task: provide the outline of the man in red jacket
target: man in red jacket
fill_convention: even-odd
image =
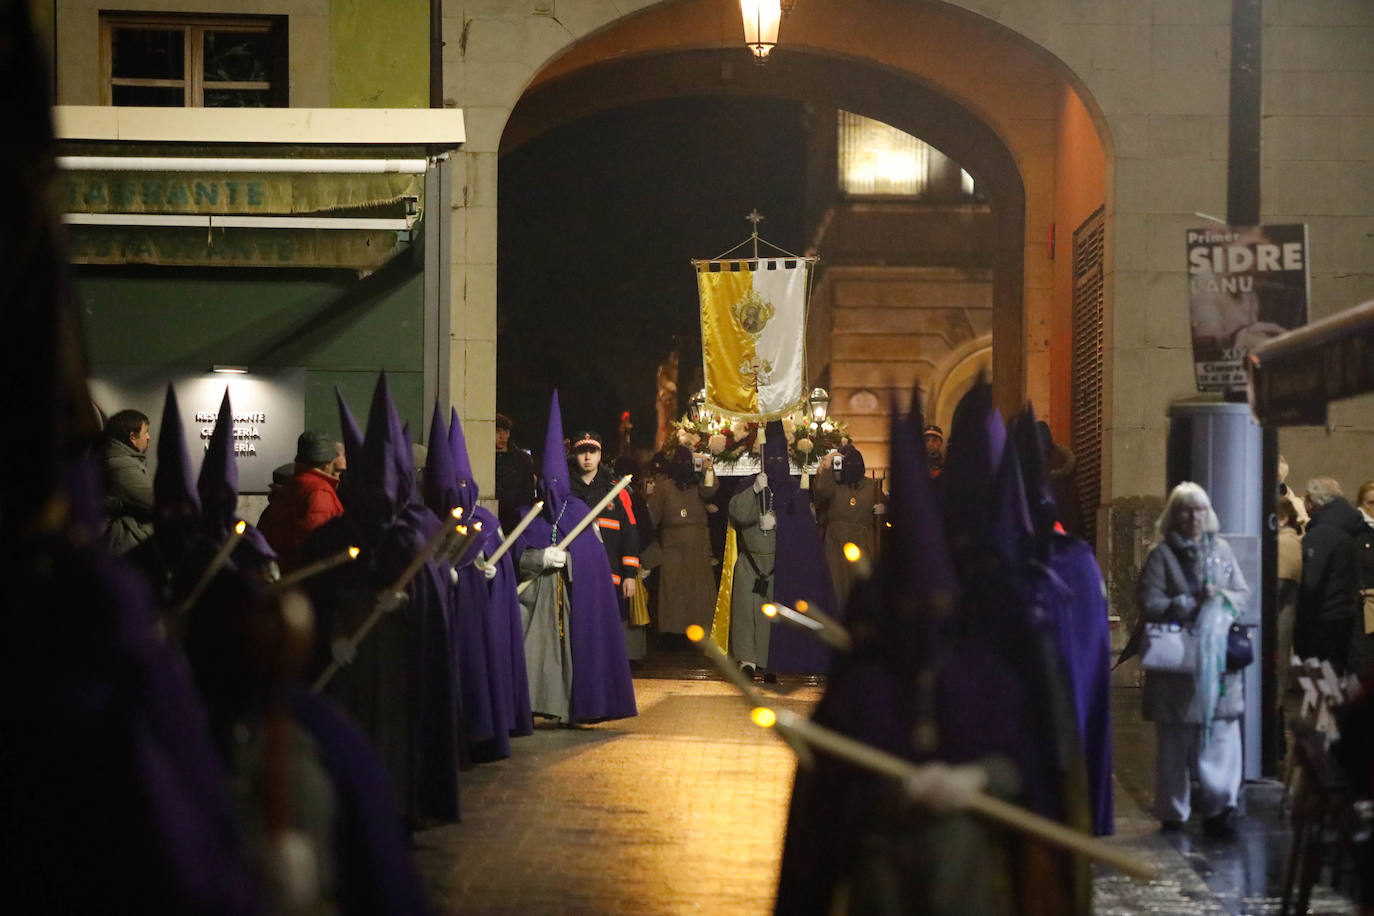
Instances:
[[[300,435],[294,460],[294,476],[277,490],[256,526],[277,553],[282,572],[288,572],[300,566],[302,545],[312,531],[344,511],[336,493],[339,480],[332,472],[338,455],[334,443],[322,433],[308,430]]]

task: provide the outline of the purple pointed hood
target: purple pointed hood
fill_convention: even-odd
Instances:
[[[342,394],[336,386],[335,391],[342,437],[345,449],[345,459],[350,465],[356,462],[361,462],[363,449],[363,434]]]
[[[981,379],[959,402],[952,421],[944,467],[938,481],[938,490],[946,529],[954,555],[959,558],[983,538],[990,527],[994,503],[994,479],[1005,438],[1000,419],[992,405],[991,386]]]
[[[155,528],[159,534],[176,539],[188,539],[200,515],[201,503],[185,442],[184,431],[174,386],[168,383],[157,447],[158,463],[153,482],[154,494]]]
[[[557,519],[570,495],[569,472],[564,449],[564,438],[558,394],[556,389],[551,396],[550,409],[539,478],[540,494],[546,503],[545,511],[552,519]]]
[[[912,391],[910,412],[904,417],[898,415],[896,404],[892,406],[891,435],[892,481],[892,538],[889,553],[893,559],[890,569],[896,578],[892,583],[893,592],[898,595],[910,593],[927,603],[952,608],[958,595],[958,580],[932,482],[929,476],[923,443],[924,423],[918,391]]]
[[[423,502],[442,520],[447,520],[451,510],[459,505],[453,461],[449,446],[449,439],[444,417],[440,404],[436,398],[429,434],[426,463],[423,474]],[[465,519],[470,507],[464,507]]]
[[[215,426],[206,450],[197,482],[204,526],[213,537],[223,537],[236,518],[238,480],[233,437],[233,416],[229,390],[227,386],[221,403]]]
[[[1013,421],[1010,434],[1021,468],[1026,500],[1036,540],[1036,552],[1043,562],[1047,558],[1058,512],[1048,485],[1047,467],[1048,453],[1052,441],[1047,424],[1037,420],[1032,404],[1028,403],[1026,407]]]
[[[1006,446],[1002,451],[995,484],[995,501],[990,538],[991,544],[1006,563],[1016,565],[1030,558],[1032,551],[1033,528],[1027,502],[1022,472],[1016,448]]]
[[[763,470],[769,476],[769,486],[776,492],[781,484],[784,488],[791,479],[791,464],[788,452],[788,441],[780,420],[772,420],[765,427],[766,437],[762,455]]]
[[[345,494],[347,505],[366,525],[385,525],[409,500],[413,490],[413,459],[391,396],[385,373],[378,377],[368,418],[368,424],[360,460],[355,468],[351,462],[348,471],[349,485]]]
[[[451,406],[448,436],[448,446],[453,465],[458,504],[463,508],[465,517],[471,514],[479,496],[478,486],[472,470],[464,433],[456,408]]]

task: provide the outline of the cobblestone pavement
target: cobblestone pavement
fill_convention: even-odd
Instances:
[[[729,686],[715,680],[636,679],[640,715],[635,719],[578,729],[542,728],[515,743],[513,758],[463,774],[463,823],[418,834],[416,858],[436,912],[498,914],[761,914],[771,912],[794,762],[787,747],[749,722],[744,704]],[[1117,836],[1110,840],[1159,865],[1162,878],[1144,884],[1100,868],[1095,877],[1095,912],[1102,914],[1277,914],[1276,883],[1286,851],[1286,836],[1273,805],[1253,807],[1236,842],[1206,841],[1195,831],[1165,836],[1142,807],[1154,748],[1133,710],[1139,693],[1123,688],[1116,703]],[[818,687],[786,683],[770,691],[780,706],[805,713],[821,694]],[[1318,888],[1311,912],[1344,915],[1354,909],[1337,894]]]

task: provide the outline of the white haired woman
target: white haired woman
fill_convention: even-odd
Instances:
[[[1165,830],[1180,830],[1191,814],[1190,784],[1195,777],[1199,787],[1196,804],[1208,835],[1227,836],[1234,834],[1234,817],[1242,776],[1242,748],[1239,722],[1244,710],[1241,675],[1212,663],[1192,672],[1146,670],[1143,701],[1145,720],[1157,723],[1157,770],[1155,812]],[[1137,587],[1142,617],[1148,622],[1175,622],[1192,627],[1195,633],[1228,632],[1230,617],[1240,614],[1249,591],[1231,547],[1216,534],[1219,524],[1204,488],[1186,481],[1173,489],[1155,528],[1162,541],[1147,556]],[[1216,654],[1199,650],[1199,660]],[[1223,595],[1230,603],[1211,599]]]

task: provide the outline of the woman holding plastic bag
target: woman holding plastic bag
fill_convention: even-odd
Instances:
[[[1147,556],[1137,588],[1146,637],[1142,666],[1145,670],[1143,718],[1156,723],[1158,741],[1155,812],[1165,830],[1180,830],[1191,814],[1190,784],[1195,777],[1199,787],[1196,803],[1208,836],[1232,836],[1242,773],[1241,718],[1244,706],[1241,672],[1227,670],[1227,648],[1232,622],[1240,615],[1249,591],[1230,546],[1216,534],[1220,526],[1204,488],[1188,481],[1175,486],[1155,527],[1161,541]]]

